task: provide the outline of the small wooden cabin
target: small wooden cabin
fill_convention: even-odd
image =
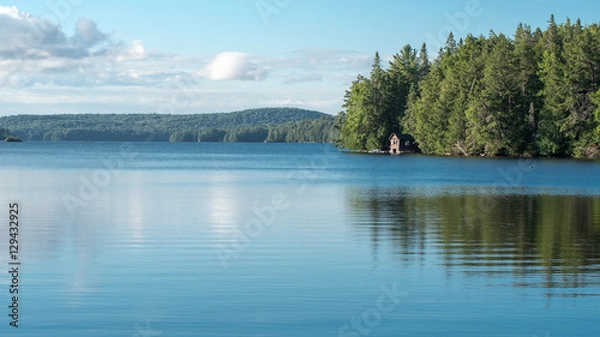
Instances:
[[[416,153],[420,151],[417,144],[413,137],[405,134],[394,133],[389,137],[390,144],[390,148],[389,153],[393,155],[408,153]]]

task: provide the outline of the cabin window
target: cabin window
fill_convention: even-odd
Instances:
[[[405,142],[405,146],[410,146],[411,145],[411,141],[410,140],[406,140]]]

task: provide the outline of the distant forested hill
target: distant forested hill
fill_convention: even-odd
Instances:
[[[333,142],[337,136],[334,129],[335,117],[320,112],[294,108],[262,108],[229,113],[196,114],[190,115],[142,114],[74,114],[52,115],[23,115],[0,117],[0,124],[11,130],[11,133],[25,140],[78,141],[163,141],[248,142]]]

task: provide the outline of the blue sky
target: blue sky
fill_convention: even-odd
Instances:
[[[368,73],[373,55],[377,50],[385,58],[389,58],[408,43],[417,48],[426,41],[431,55],[435,55],[450,29],[458,36],[486,34],[491,30],[511,35],[520,21],[543,29],[551,13],[561,22],[567,17],[592,24],[600,21],[600,1],[563,1],[421,0],[347,0],[343,1],[289,0],[168,1],[90,0],[24,0],[0,3],[0,87],[4,94],[0,98],[0,115],[24,113],[125,113],[129,112],[190,113],[220,112],[267,106],[291,106],[312,109],[334,114],[341,109],[344,92],[359,73]]]

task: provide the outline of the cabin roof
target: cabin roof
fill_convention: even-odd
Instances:
[[[396,133],[392,133],[389,139],[391,140],[391,139],[395,137],[401,140],[414,140],[414,139],[411,135],[405,134],[403,134],[395,132]]]

